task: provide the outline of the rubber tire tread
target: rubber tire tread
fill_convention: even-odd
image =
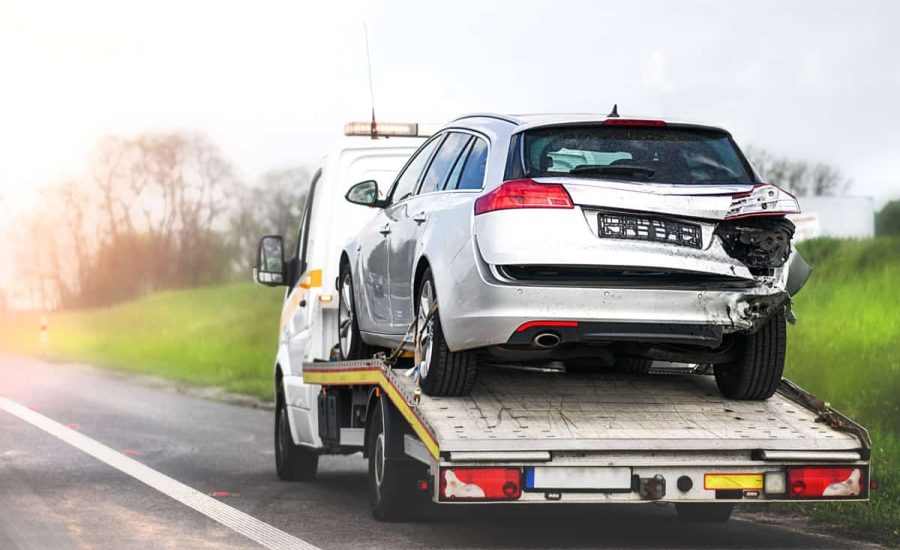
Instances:
[[[623,373],[630,374],[648,374],[654,362],[650,359],[633,356],[624,356],[617,358],[615,365],[616,370]]]
[[[276,473],[281,481],[311,481],[315,479],[318,467],[319,455],[310,451],[306,448],[295,444],[290,436],[288,427],[287,440],[282,442],[286,455],[279,464],[277,442],[275,447],[276,459]],[[279,413],[285,414],[281,422],[288,422],[283,387],[279,384],[277,391],[275,431],[275,438],[279,437],[279,422],[278,417]]]
[[[425,394],[433,396],[455,397],[468,395],[474,387],[477,377],[479,357],[473,352],[452,352],[447,345],[443,334],[439,311],[433,316],[434,324],[432,355],[427,377],[420,379],[420,387]],[[416,297],[416,304],[426,281],[431,281],[432,289],[436,287],[429,267],[423,275]]]
[[[757,331],[752,334],[742,336],[743,353],[740,358],[731,363],[715,365],[714,370],[717,385],[724,396],[736,400],[758,401],[770,398],[777,390],[783,373],[786,353],[786,323],[784,313],[779,312]]]
[[[382,432],[383,422],[382,404],[376,401],[371,420],[368,442],[368,481],[371,513],[376,520],[383,522],[405,522],[420,518],[427,507],[426,495],[417,490],[417,481],[426,477],[422,467],[414,461],[385,460],[384,469],[384,486],[380,492],[376,487],[375,476],[375,446],[378,435]]]

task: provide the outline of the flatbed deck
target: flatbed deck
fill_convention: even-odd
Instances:
[[[789,397],[791,388],[783,387],[769,401],[732,401],[721,396],[711,376],[665,372],[642,376],[621,374],[572,374],[512,369],[483,369],[471,395],[462,398],[416,396],[414,379],[404,370],[385,368],[379,360],[306,364],[304,377],[307,382],[329,385],[382,384],[398,407],[435,456],[454,452],[559,451],[708,451],[786,450],[825,451],[865,450],[866,444],[857,434],[837,430],[820,421],[820,413]]]

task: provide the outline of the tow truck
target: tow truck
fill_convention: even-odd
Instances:
[[[681,520],[724,522],[738,503],[833,501],[869,500],[871,442],[865,428],[785,378],[773,398],[761,402],[735,401],[723,398],[706,366],[656,363],[649,374],[639,375],[602,371],[572,373],[556,362],[542,366],[481,365],[476,386],[467,397],[432,397],[419,391],[414,367],[418,336],[411,325],[405,344],[367,360],[337,361],[334,346],[337,341],[336,282],[341,239],[362,224],[366,211],[340,198],[361,175],[389,179],[422,141],[423,126],[414,124],[384,125],[380,132],[374,123],[348,124],[347,137],[324,161],[311,190],[294,252],[286,259],[280,235],[262,238],[256,280],[264,285],[287,286],[273,380],[276,392],[275,437],[276,470],[284,481],[308,481],[315,477],[320,456],[360,453],[368,460],[370,501],[373,515],[382,522],[415,520],[432,502],[439,506],[556,503],[673,503]]]

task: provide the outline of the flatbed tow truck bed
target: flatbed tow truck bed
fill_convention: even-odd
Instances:
[[[394,422],[390,438],[401,438],[404,456],[428,465],[427,492],[439,503],[489,500],[511,502],[727,502],[807,500],[864,500],[868,499],[870,442],[865,429],[785,379],[776,395],[766,401],[732,401],[721,396],[711,376],[670,369],[642,376],[610,373],[577,374],[531,369],[482,368],[475,388],[468,397],[433,397],[421,395],[408,371],[388,368],[381,360],[306,363],[304,367],[304,381],[323,386],[323,394],[349,388],[388,398],[403,422]],[[447,489],[449,480],[463,479],[467,468],[518,470],[521,474],[519,489],[504,498],[466,498]],[[342,451],[364,446],[364,426],[348,425],[346,420],[339,428]]]

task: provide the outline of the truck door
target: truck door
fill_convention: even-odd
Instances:
[[[321,176],[320,170],[313,178],[302,216],[294,251],[294,258],[296,269],[296,276],[290,287],[284,314],[288,317],[285,329],[290,357],[291,365],[301,365],[305,361],[312,360],[310,355],[312,312],[314,308],[309,296],[311,287],[321,285],[321,270],[317,274],[312,272],[308,261],[309,251],[310,228],[313,222],[312,215],[316,186]]]

